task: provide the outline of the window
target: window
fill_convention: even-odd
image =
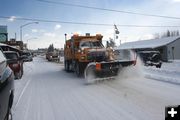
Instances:
[[[6,58],[9,59],[17,59],[18,57],[16,53],[5,53]]]
[[[80,47],[83,48],[98,48],[96,47],[101,48],[104,46],[98,41],[84,41],[80,43]]]

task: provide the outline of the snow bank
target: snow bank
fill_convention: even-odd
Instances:
[[[160,69],[153,67],[144,67],[145,75],[145,77],[157,80],[168,82],[176,84],[180,84],[180,60],[176,60],[174,61],[173,61],[169,63],[163,63],[161,68]]]
[[[174,60],[170,62],[166,63],[163,63],[161,68],[157,68],[154,66],[144,66],[140,59],[138,59],[137,62],[136,66],[132,66],[124,68],[121,70],[117,78],[117,80],[129,80],[129,77],[132,80],[131,78],[143,78],[143,77],[155,80],[167,82],[175,84],[180,84],[180,60]]]

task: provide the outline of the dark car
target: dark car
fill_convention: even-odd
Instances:
[[[32,56],[31,52],[27,52],[29,51],[25,52],[22,53],[23,59],[24,62],[28,62],[33,61],[33,54]]]
[[[157,68],[161,68],[162,62],[161,55],[159,51],[139,51],[138,54],[140,57],[140,58],[146,67],[147,66],[156,66]]]
[[[6,56],[7,62],[9,66],[13,71],[15,76],[15,79],[20,79],[22,77],[23,73],[23,60],[19,55],[17,52],[13,51],[4,51],[4,55]]]
[[[0,120],[12,120],[12,117],[11,110],[13,102],[14,94],[14,76],[12,70],[8,67],[6,62],[7,62],[6,58],[5,57],[1,51],[0,52]]]

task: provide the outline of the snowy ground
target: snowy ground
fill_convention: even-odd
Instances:
[[[180,86],[168,82],[156,81],[164,78],[159,78],[155,75],[161,76],[161,73],[166,80],[168,78],[163,75],[170,76],[176,76],[177,80],[179,77],[179,69],[168,69],[171,67],[173,68],[173,66],[163,65],[162,69],[157,69],[152,67],[144,68],[138,65],[137,68],[132,68],[124,70],[119,76],[117,80],[106,81],[99,83],[91,85],[84,85],[84,78],[78,78],[72,73],[66,73],[62,64],[47,62],[44,58],[40,57],[36,57],[33,62],[27,63],[25,65],[25,73],[22,79],[15,82],[16,91],[15,94],[15,98],[13,108],[13,114],[14,120],[164,120],[165,110],[165,106],[169,105],[173,105],[180,104],[180,98],[179,94],[180,90]],[[145,72],[145,74],[141,74]]]
[[[175,61],[168,63],[164,63],[162,64],[162,68],[160,69],[153,67],[147,67],[143,68],[145,69],[145,73],[147,78],[151,78],[153,79],[162,81],[171,83],[176,84],[180,84],[180,61]]]

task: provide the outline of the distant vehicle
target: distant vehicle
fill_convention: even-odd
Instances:
[[[14,97],[14,76],[12,70],[7,65],[6,61],[7,61],[5,57],[1,51],[0,52],[0,77],[1,75],[0,80],[0,120],[12,120],[12,116],[11,111],[12,106]]]
[[[156,68],[161,68],[162,62],[161,55],[159,51],[139,51],[138,54],[143,62],[145,66],[156,66]]]
[[[49,61],[59,61],[59,53],[56,51],[52,52],[47,52],[46,55],[46,59]]]
[[[23,59],[24,62],[28,62],[33,61],[33,57],[31,53],[32,52],[27,52],[29,51],[25,52],[22,53]]]
[[[20,79],[22,77],[23,73],[23,60],[19,55],[17,52],[13,51],[4,51],[5,57],[6,55],[7,62],[9,66],[13,71],[15,76],[15,79]]]

